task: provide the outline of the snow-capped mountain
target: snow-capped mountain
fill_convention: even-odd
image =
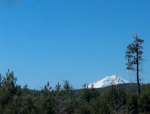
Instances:
[[[128,81],[126,81],[126,80],[122,78],[117,75],[111,75],[113,76],[108,76],[99,81],[94,83],[94,82],[88,85],[88,88],[94,87],[95,88],[101,88],[106,87],[111,85],[115,85],[119,84],[128,83]]]

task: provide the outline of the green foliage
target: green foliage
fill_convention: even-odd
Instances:
[[[120,112],[124,107],[124,106],[126,103],[126,94],[124,90],[123,86],[119,85],[117,86],[113,85],[109,87],[109,88],[104,95],[106,97],[108,104],[111,109],[112,110],[116,113],[120,113]]]
[[[79,107],[77,111],[77,113],[82,114],[92,114],[92,112],[91,107],[87,101],[82,101],[84,102],[81,102]]]
[[[138,97],[136,93],[130,92],[129,91],[127,98],[127,105],[128,113],[131,114],[138,114],[138,100],[137,102],[138,98]]]
[[[114,114],[114,113],[111,106],[108,101],[106,97],[105,96],[101,96],[98,101],[99,107],[99,114],[104,114],[102,113],[107,114]]]
[[[14,73],[12,72],[7,72],[5,77],[4,77],[0,75],[0,114],[124,114],[128,113],[131,114],[146,113],[150,113],[150,86],[145,87],[140,95],[139,96],[136,92],[128,90],[127,92],[124,87],[128,87],[126,86],[119,85],[115,85],[108,87],[107,87],[105,91],[99,91],[99,89],[89,88],[88,89],[86,85],[80,90],[73,90],[72,86],[70,85],[68,81],[65,81],[64,85],[62,87],[58,82],[54,91],[48,82],[41,91],[34,90],[29,90],[26,84],[22,89],[19,85],[16,84],[17,79],[14,77]],[[131,87],[132,85],[128,86]]]
[[[150,86],[148,86],[148,87],[144,89],[139,97],[138,101],[139,99],[139,110],[142,112],[146,113],[150,112]]]
[[[86,87],[82,89],[79,94],[80,99],[81,99],[88,102],[93,99],[94,99],[100,95],[100,92],[97,90],[93,88],[89,89]]]
[[[54,114],[53,103],[52,95],[51,88],[49,84],[49,81],[42,91],[41,96],[40,94],[40,98],[38,104],[39,113],[42,114],[40,113],[45,114]]]
[[[8,108],[11,103],[9,103],[15,99],[13,98],[17,98],[18,97],[14,95],[18,93],[17,92],[19,88],[16,84],[16,80],[18,80],[14,77],[14,73],[12,71],[10,74],[9,70],[6,74],[6,77],[4,77],[0,76],[0,95],[1,93],[0,98],[0,110],[1,108],[0,112],[2,113],[6,112],[4,111],[10,112],[13,110],[10,108]],[[8,110],[2,110],[6,108]]]

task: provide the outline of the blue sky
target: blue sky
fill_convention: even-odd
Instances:
[[[0,3],[0,73],[4,76],[8,68],[16,73],[14,74],[18,79],[18,84],[24,85],[28,84],[29,88],[33,88],[40,89],[49,81],[53,88],[57,82],[63,83],[65,80],[69,80],[75,89],[81,87],[84,83],[88,83],[99,80],[108,75],[117,74],[130,81],[135,81],[135,77],[129,78],[135,73],[128,73],[125,64],[126,63],[125,56],[126,46],[133,41],[132,37],[137,32],[141,38],[145,39],[144,46],[144,57],[142,78],[143,76],[144,78],[143,82],[150,82],[150,50],[150,27],[150,1],[146,0],[126,0],[122,1],[116,0],[111,1],[109,0],[1,0]]]

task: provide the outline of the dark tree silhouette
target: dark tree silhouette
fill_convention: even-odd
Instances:
[[[137,87],[139,95],[140,93],[140,83],[139,74],[140,70],[139,65],[142,63],[143,59],[142,57],[143,51],[142,43],[145,41],[139,38],[138,37],[137,33],[136,32],[136,36],[132,37],[134,38],[134,42],[130,44],[127,46],[126,57],[128,61],[127,64],[127,70],[131,70],[136,71],[137,83]]]

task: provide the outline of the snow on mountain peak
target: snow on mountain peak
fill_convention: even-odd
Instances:
[[[127,83],[129,82],[125,80],[117,75],[111,75],[113,76],[108,76],[97,82],[89,84],[88,87],[89,88],[93,87],[96,88],[101,88],[106,87],[111,85],[115,85],[120,84]]]

